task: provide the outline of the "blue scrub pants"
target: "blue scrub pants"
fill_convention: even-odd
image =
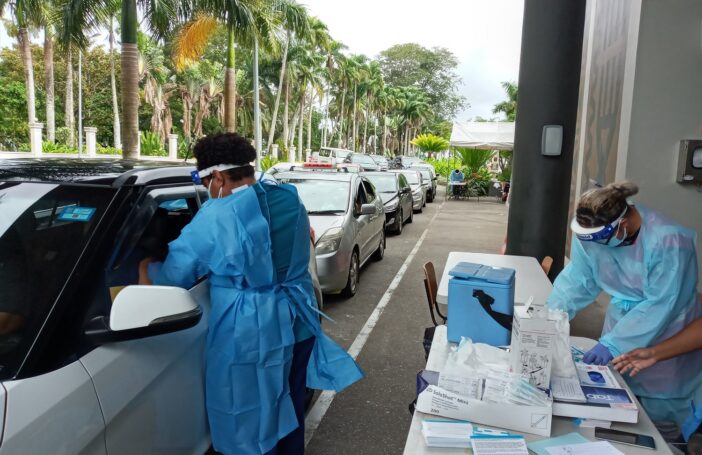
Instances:
[[[299,427],[279,441],[275,448],[263,455],[300,455],[304,454],[304,434],[306,383],[306,373],[307,367],[315,341],[315,337],[313,336],[305,340],[298,342],[294,345],[292,364],[289,377],[289,383],[290,393],[293,403],[298,421]]]

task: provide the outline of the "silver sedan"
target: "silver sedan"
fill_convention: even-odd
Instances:
[[[371,182],[359,174],[332,171],[324,172],[299,171],[276,174],[277,181],[294,185],[308,212],[311,224],[316,234],[315,253],[319,279],[322,290],[326,293],[340,292],[350,298],[357,293],[360,269],[369,259],[383,260],[385,248],[385,215],[382,201]]]
[[[391,171],[404,174],[412,190],[413,208],[415,212],[421,213],[426,204],[427,196],[427,190],[423,183],[423,178],[421,174],[418,170],[406,169],[401,170],[395,170]]]

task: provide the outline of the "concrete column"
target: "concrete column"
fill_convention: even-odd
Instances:
[[[29,123],[30,135],[30,151],[33,156],[42,156],[42,137],[43,123],[33,122]]]
[[[137,145],[137,159],[140,159],[141,155],[141,133],[143,132],[139,131],[138,130]]]
[[[170,160],[176,161],[178,158],[178,148],[177,144],[178,136],[177,134],[168,134],[168,155]]]
[[[555,277],[563,267],[568,223],[569,200],[579,89],[586,0],[525,0],[519,78],[519,100],[516,121],[512,183],[511,187],[508,225],[507,254],[532,256],[541,261],[546,255],[555,259],[549,276]],[[562,152],[560,156],[545,156],[541,154],[542,131],[544,125],[561,125],[563,129]]]
[[[311,154],[312,150],[310,148],[306,148],[305,151],[304,160],[306,161],[310,159]]]
[[[97,127],[84,127],[85,136],[86,140],[86,148],[88,157],[97,157],[96,143],[96,139]]]
[[[278,159],[279,155],[279,148],[278,144],[273,144],[271,147],[271,154],[274,159]]]
[[[290,163],[294,163],[296,158],[296,147],[294,146],[290,146],[288,152],[288,160]]]

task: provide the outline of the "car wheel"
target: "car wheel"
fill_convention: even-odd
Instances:
[[[386,246],[386,238],[384,230],[382,230],[381,233],[381,240],[379,244],[378,248],[375,252],[373,258],[375,261],[379,261],[383,260]]]
[[[414,209],[410,210],[410,214],[407,222],[408,224],[413,223],[413,221]]]
[[[402,233],[404,222],[404,213],[400,208],[400,210],[397,217],[396,215],[396,219],[394,231],[398,236]]]
[[[356,294],[359,280],[360,264],[358,252],[354,251],[352,255],[349,270],[346,287],[343,289],[342,294],[343,296],[348,298],[352,297]]]

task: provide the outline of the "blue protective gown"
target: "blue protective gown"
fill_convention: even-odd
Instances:
[[[291,185],[264,185],[260,183],[221,199],[212,199],[206,202],[192,221],[169,246],[169,254],[161,268],[152,274],[154,284],[190,287],[200,276],[209,275],[211,303],[207,344],[206,401],[214,448],[225,454],[260,454],[271,450],[279,440],[297,428],[298,423],[289,391],[288,379],[294,344],[313,335],[316,339],[307,369],[307,384],[310,388],[340,391],[363,377],[362,371],[345,351],[325,335],[321,329],[309,270],[309,222],[305,208],[297,197],[297,214],[289,221],[297,225],[285,276],[280,276],[272,258],[270,231],[270,216],[266,193],[273,191],[297,192]]]
[[[567,311],[572,319],[579,310],[591,304],[602,291],[612,296],[600,341],[615,357],[640,347],[649,347],[674,335],[702,314],[702,307],[697,297],[698,269],[695,245],[696,233],[673,223],[657,213],[637,206],[642,218],[642,223],[638,237],[633,245],[612,248],[592,242],[581,242],[574,236],[571,251],[571,261],[557,277],[546,305]],[[654,421],[674,421],[680,424],[689,414],[690,400],[702,398],[702,350],[657,363],[632,378],[627,376],[628,383]]]

